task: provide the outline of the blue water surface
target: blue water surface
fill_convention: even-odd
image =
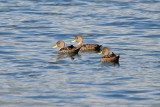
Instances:
[[[160,0],[76,0],[1,0],[0,3],[0,81],[0,106],[25,107],[31,106],[40,107],[61,106],[72,107],[90,107],[123,106],[137,106],[160,107]],[[84,53],[80,53],[74,56],[68,55],[61,56],[57,54],[58,48],[53,49],[52,46],[55,45],[58,40],[64,40],[67,45],[76,45],[76,43],[70,43],[75,37],[77,35],[82,35],[84,39],[84,43],[97,43],[109,48],[110,51],[120,55],[120,59],[119,64],[107,63],[101,63],[99,58],[103,57],[96,52]]]

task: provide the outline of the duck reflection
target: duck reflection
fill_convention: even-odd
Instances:
[[[120,66],[119,62],[103,62],[102,65],[105,66],[111,66],[116,67],[120,67]]]
[[[73,60],[77,57],[82,57],[78,54],[58,54],[60,55],[52,59],[57,60],[59,60],[67,58],[71,58],[69,59]]]

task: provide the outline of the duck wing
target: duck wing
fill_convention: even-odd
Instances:
[[[108,55],[106,55],[101,58],[110,58],[110,56]]]
[[[100,61],[105,62],[113,62],[118,63],[119,61],[120,56],[115,54],[112,52],[112,54],[103,56],[100,60]]]
[[[83,46],[82,44],[81,50],[95,50],[100,48],[102,46],[98,44],[84,44]]]
[[[112,52],[112,54],[108,56],[112,57],[115,57],[120,58],[120,55],[117,55]]]
[[[80,49],[81,48],[77,48],[72,45],[70,45],[70,46],[62,48],[57,52],[61,53],[65,53],[68,54],[73,53],[77,54]]]
[[[70,46],[59,49],[62,51],[63,50],[71,50],[76,47],[72,46],[74,45],[70,45]]]

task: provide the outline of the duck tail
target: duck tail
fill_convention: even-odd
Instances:
[[[117,57],[120,58],[120,54],[119,53]]]
[[[116,56],[118,60],[120,58],[120,54],[116,55],[113,51],[111,55],[112,56]]]
[[[96,46],[95,51],[100,51],[102,46],[103,45],[97,45],[97,48]]]
[[[112,56],[116,56],[116,53],[115,55],[113,51],[111,55]]]
[[[71,46],[67,46],[70,48],[76,48],[72,45],[69,45]]]

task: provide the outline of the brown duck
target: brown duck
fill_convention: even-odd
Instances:
[[[95,51],[99,51],[101,46],[103,45],[95,44],[83,44],[82,46],[83,41],[83,37],[81,36],[76,36],[74,40],[70,42],[78,42],[78,45],[75,47],[81,47],[80,50],[81,51],[89,51],[87,50]]]
[[[59,40],[56,44],[57,45],[53,46],[53,48],[60,47],[60,48],[58,52],[58,53],[71,54],[77,54],[80,49],[80,47],[74,47],[73,45],[66,47],[65,46],[65,42],[63,40]]]
[[[120,56],[119,55],[115,55],[112,51],[112,54],[109,54],[110,52],[108,48],[106,47],[105,46],[99,54],[104,54],[104,56],[99,60],[102,62],[113,62],[118,63],[119,61]]]

